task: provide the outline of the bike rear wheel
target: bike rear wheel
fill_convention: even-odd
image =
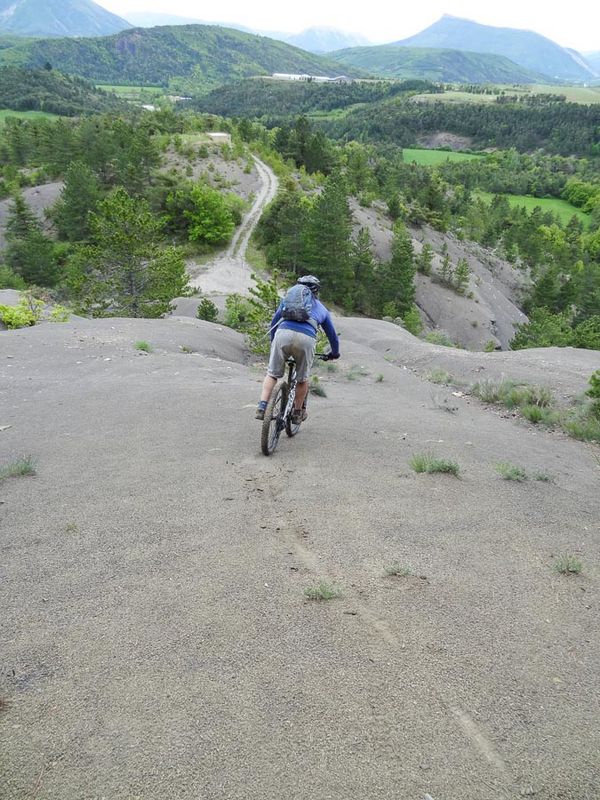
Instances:
[[[261,431],[261,449],[264,455],[268,456],[273,453],[277,446],[281,432],[285,427],[284,412],[286,407],[288,391],[287,383],[283,380],[279,380],[276,384],[272,391],[266,408]]]

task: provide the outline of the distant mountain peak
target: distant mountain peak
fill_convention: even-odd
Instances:
[[[360,34],[346,32],[330,26],[312,26],[297,34],[285,36],[284,41],[308,51],[316,53],[325,53],[350,47],[365,46],[369,44],[368,40]]]
[[[485,53],[503,56],[525,68],[553,79],[583,81],[596,77],[595,71],[583,57],[575,51],[564,48],[546,37],[533,31],[484,25],[471,20],[444,13],[440,19],[421,32],[406,39],[395,42],[395,46],[437,48],[448,48],[479,53]]]
[[[92,0],[0,0],[0,34],[9,33],[15,35],[56,37],[93,36],[110,35],[130,27],[128,22],[103,8]]]

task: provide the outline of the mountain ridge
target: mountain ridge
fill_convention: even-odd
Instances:
[[[113,83],[137,83],[167,85],[172,78],[183,79],[196,89],[206,89],[244,77],[271,74],[275,72],[302,73],[335,76],[340,72],[336,62],[273,39],[217,26],[185,26],[168,26],[148,29],[134,28],[110,36],[80,39],[58,38],[37,39],[0,50],[0,63],[11,63],[30,68],[42,67],[47,62],[60,71],[100,82]]]
[[[0,0],[0,34],[8,33],[26,36],[86,36],[109,35],[131,27],[127,21],[105,9],[91,0]]]
[[[587,63],[581,54],[562,47],[546,37],[532,31],[483,25],[474,21],[445,14],[436,22],[416,35],[391,43],[399,47],[440,47],[501,55],[534,72],[544,74],[553,79],[582,81],[597,77],[595,70]]]
[[[438,48],[401,47],[394,45],[378,45],[346,49],[327,54],[334,61],[370,72],[378,77],[407,79],[412,78],[455,83],[533,83],[542,81],[544,76],[522,67],[504,56],[453,49]]]

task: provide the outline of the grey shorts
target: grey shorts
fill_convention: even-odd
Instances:
[[[278,378],[283,377],[285,370],[285,362],[288,357],[293,356],[296,362],[297,380],[300,382],[307,381],[314,357],[316,346],[316,339],[306,334],[289,329],[278,329],[271,345],[270,357],[267,372],[271,377]]]

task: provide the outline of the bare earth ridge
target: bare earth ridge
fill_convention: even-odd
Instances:
[[[309,419],[294,440],[283,440],[272,459],[260,456],[258,423],[251,418],[263,367],[248,363],[241,336],[218,325],[174,316],[164,320],[79,320],[0,334],[0,466],[26,453],[37,460],[37,475],[0,481],[0,796],[4,800],[156,799],[311,800],[315,797],[350,800],[475,800],[531,796],[539,800],[591,800],[600,796],[599,657],[600,472],[595,448],[491,412],[470,398],[450,396],[458,411],[450,415],[439,406],[444,390],[423,380],[421,374],[435,366],[475,375],[526,374],[571,397],[584,389],[598,354],[571,350],[476,354],[427,346],[392,324],[366,320],[337,320],[344,346],[338,372],[321,371],[327,398],[311,397]],[[414,474],[407,465],[412,454],[427,450],[460,463],[462,477]],[[551,481],[502,482],[492,467],[500,459],[549,474]],[[306,601],[303,589],[323,579],[340,587],[342,597],[323,603]],[[562,576],[552,570],[553,558],[564,553],[578,554],[584,565],[581,576]],[[394,562],[413,567],[409,577],[384,577],[385,567]],[[137,339],[152,343],[152,354],[135,351]]]

